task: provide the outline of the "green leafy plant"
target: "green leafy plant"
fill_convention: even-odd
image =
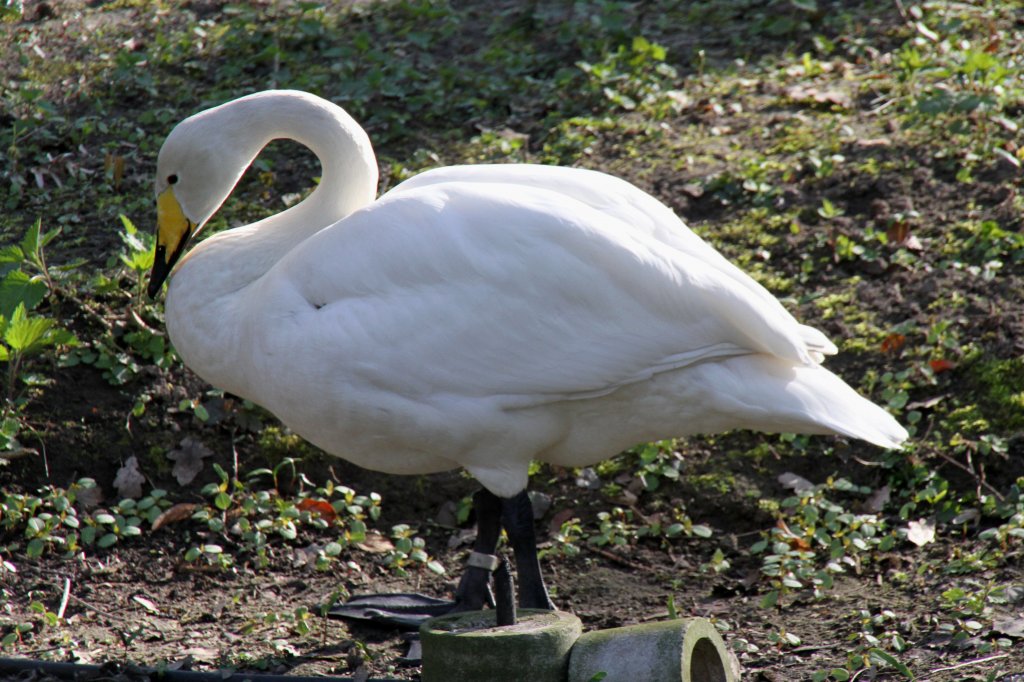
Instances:
[[[399,524],[392,527],[392,538],[394,542],[394,548],[386,556],[387,564],[400,575],[406,575],[406,568],[412,565],[421,565],[438,575],[444,574],[445,570],[442,564],[430,558],[425,549],[425,540],[415,535],[415,531],[408,524]]]
[[[50,486],[33,494],[5,492],[0,503],[0,528],[16,537],[19,533],[22,540],[13,542],[0,550],[13,554],[23,552],[27,558],[36,558],[50,551],[59,552],[66,556],[73,556],[86,547],[108,548],[127,538],[139,537],[143,531],[143,522],[153,523],[162,511],[171,505],[166,498],[166,491],[155,489],[139,500],[125,499],[114,505],[87,513],[80,510],[76,504],[84,493],[92,496],[97,484],[92,478],[82,478],[66,489]]]
[[[829,480],[824,484],[807,488],[781,502],[776,525],[751,547],[751,553],[763,555],[761,571],[767,578],[771,588],[762,599],[761,606],[770,607],[778,605],[781,598],[795,591],[810,590],[819,599],[833,586],[835,575],[851,569],[859,570],[862,563],[871,559],[874,553],[891,550],[895,545],[896,537],[893,532],[888,532],[885,520],[875,514],[855,514],[830,499],[829,495],[837,492],[865,494],[871,491],[840,478]]]
[[[367,541],[367,521],[377,520],[381,512],[381,497],[375,493],[360,495],[352,489],[329,481],[322,486],[313,486],[300,477],[309,488],[292,497],[284,497],[258,484],[269,477],[276,484],[284,468],[294,469],[298,460],[287,458],[271,469],[259,469],[250,473],[244,482],[234,478],[218,465],[212,465],[220,481],[205,485],[202,492],[212,503],[193,512],[192,518],[204,525],[207,534],[221,538],[220,542],[205,542],[191,547],[184,556],[190,562],[203,561],[226,569],[240,559],[255,561],[256,566],[267,566],[275,545],[297,543],[303,534],[326,535],[329,539],[308,546],[311,551],[310,561],[318,570],[326,570],[359,543]],[[423,566],[436,573],[444,573],[443,567],[427,555],[424,542],[408,525],[397,525],[392,530],[393,545],[385,554],[385,564],[402,575],[411,565]]]
[[[612,103],[625,110],[633,110],[640,106],[649,107],[670,97],[672,86],[678,75],[675,68],[666,63],[667,52],[665,48],[641,36],[635,36],[629,45],[620,45],[615,52],[608,53],[602,61],[593,63],[585,61],[577,62],[577,66],[587,75],[592,89],[599,92]]]
[[[0,451],[18,451],[24,449],[17,437],[26,425],[21,415],[27,402],[23,389],[43,384],[46,380],[39,375],[26,371],[29,362],[46,351],[77,344],[77,339],[69,330],[61,328],[54,318],[34,312],[46,298],[54,293],[55,285],[44,255],[44,247],[60,234],[60,229],[42,233],[41,220],[37,220],[19,243],[0,248],[0,273],[4,277],[0,282],[0,363],[5,365],[3,393],[0,397]],[[36,271],[33,275],[26,273],[26,269]]]
[[[134,305],[138,308],[144,305],[146,300],[145,290],[146,284],[146,277],[152,268],[155,255],[155,236],[149,232],[139,231],[131,220],[125,214],[120,214],[119,218],[123,226],[120,236],[125,248],[119,255],[122,264],[126,266],[135,283],[134,300]]]

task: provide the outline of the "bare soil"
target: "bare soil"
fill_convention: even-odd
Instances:
[[[198,566],[182,560],[188,547],[213,538],[197,524],[173,525],[106,550],[87,551],[73,558],[6,556],[2,546],[14,540],[0,535],[0,557],[15,561],[18,571],[0,573],[4,594],[0,627],[31,617],[29,603],[38,601],[54,612],[66,601],[62,622],[23,640],[4,655],[204,670],[225,666],[254,672],[351,675],[365,669],[371,676],[418,680],[418,665],[404,661],[407,639],[396,631],[313,616],[310,632],[299,632],[292,614],[301,607],[316,611],[340,587],[351,593],[417,591],[443,597],[454,585],[467,551],[464,529],[452,527],[443,511],[473,492],[475,483],[458,472],[422,478],[393,478],[364,471],[309,450],[299,468],[312,481],[329,480],[383,496],[383,517],[374,526],[385,532],[399,522],[414,525],[448,573],[442,578],[422,568],[401,578],[372,553],[353,549],[327,573],[314,570],[299,550],[330,538],[307,531],[294,543],[271,546],[269,567],[257,567],[245,556],[229,571]],[[776,476],[790,471],[817,483],[837,474],[874,489],[885,484],[888,471],[876,465],[880,453],[860,444],[821,439],[835,452],[777,453],[751,458],[742,454],[779,441],[759,434],[732,434],[682,443],[683,478],[628,502],[638,516],[649,517],[674,507],[715,531],[712,539],[641,540],[615,550],[584,544],[577,558],[549,551],[542,562],[558,607],[579,615],[586,628],[602,628],[666,618],[670,594],[679,613],[713,618],[736,653],[746,680],[775,681],[809,680],[815,671],[846,667],[850,651],[863,649],[863,618],[881,614],[915,646],[901,659],[925,681],[1015,679],[1024,674],[1024,646],[982,656],[938,627],[951,619],[938,596],[961,578],[941,570],[943,564],[981,548],[974,535],[943,534],[927,548],[901,547],[845,574],[823,600],[799,591],[771,609],[758,606],[765,590],[756,578],[761,561],[747,550],[774,519],[758,502],[787,496]],[[273,460],[257,435],[240,429],[236,418],[205,426],[177,408],[181,398],[200,395],[206,387],[186,370],[143,368],[134,386],[111,386],[94,367],[49,368],[55,381],[37,394],[26,414],[41,437],[39,454],[0,468],[0,484],[9,491],[68,485],[85,475],[96,479],[112,501],[114,475],[129,456],[149,462],[191,434],[201,438],[227,470],[245,472]],[[958,181],[945,162],[925,147],[869,146],[851,141],[843,145],[844,168],[825,180],[796,175],[777,179],[779,202],[817,208],[825,197],[846,209],[839,233],[865,223],[883,224],[893,212],[915,209],[921,237],[938,244],[944,227],[970,215],[993,216],[1006,229],[1022,229],[1011,200],[1021,191],[1021,172],[994,162],[983,167],[970,185]],[[859,304],[893,325],[911,319],[927,327],[949,290],[962,293],[963,342],[978,342],[992,358],[1018,357],[1024,350],[1023,274],[1019,264],[1008,264],[998,279],[988,281],[964,270],[938,267],[938,255],[908,269],[889,262],[833,261],[809,274],[800,286],[812,292],[856,274],[862,278],[855,291]],[[730,166],[725,157],[682,170],[653,148],[666,140],[635,144],[646,164],[634,163],[635,153],[618,155],[620,141],[615,132],[600,138],[584,164],[614,172],[657,194],[704,234],[712,234],[727,221],[731,209],[720,193],[687,191],[686,186]],[[623,501],[579,486],[574,472],[545,467],[531,485],[552,502],[537,524],[543,548],[551,550],[558,521],[573,515],[592,523],[597,513]],[[808,229],[780,240],[766,253],[786,275],[799,273],[801,253],[813,258],[829,247]],[[715,113],[714,125],[739,132],[754,125],[769,130],[782,112],[757,109],[764,91],[741,95],[744,113]],[[988,463],[986,484],[1003,491],[1022,473],[1023,437],[1010,433],[1010,452]],[[1019,546],[1007,548],[1003,562],[970,575],[974,585],[1021,583],[1024,555]],[[208,467],[191,486],[178,486],[167,467],[145,466],[150,485],[167,489],[174,501],[198,501],[201,485],[217,479]],[[831,368],[852,380],[891,361],[880,354],[851,353],[829,362]],[[76,12],[55,7],[34,9],[36,22],[123,21],[133,14]],[[68,323],[81,338],[100,332],[100,325],[86,300],[63,300]],[[792,306],[797,316],[839,340],[852,332],[841,316],[824,319],[812,302]],[[954,371],[941,377],[931,393],[911,396],[920,402],[970,389],[967,378]],[[119,245],[110,234],[81,245],[72,253],[100,264]],[[666,123],[678,131],[712,115],[698,105]],[[865,108],[847,115],[868,134],[885,129]],[[940,473],[968,489],[977,481],[950,463]],[[152,398],[142,418],[130,416],[141,383]],[[861,681],[905,679],[893,670],[872,669],[858,676]],[[715,550],[722,549],[732,566],[721,574],[706,568]],[[852,170],[870,159],[888,169],[869,179]],[[196,15],[218,15],[221,3],[190,3]],[[92,679],[139,680],[139,672],[111,671]],[[126,312],[103,311],[113,325],[129,324]],[[796,647],[775,641],[780,631],[799,635]],[[258,195],[259,187],[250,174],[239,192]],[[686,142],[666,136],[674,154],[684,154]],[[309,177],[301,158],[293,168],[297,178]],[[1004,616],[1020,616],[1020,604],[1007,604]],[[25,674],[19,679],[48,680],[43,674]],[[732,257],[747,247],[722,247]],[[706,482],[729,480],[724,488]]]

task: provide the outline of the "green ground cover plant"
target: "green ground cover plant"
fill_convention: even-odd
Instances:
[[[175,123],[195,111],[252,91],[273,87],[307,89],[342,104],[367,128],[381,160],[382,191],[426,168],[455,163],[551,162],[605,170],[647,189],[841,348],[829,367],[900,419],[913,434],[905,451],[883,452],[835,438],[733,433],[639,445],[615,459],[581,471],[535,466],[531,484],[547,508],[538,524],[555,600],[594,628],[693,614],[713,618],[751,680],[1012,680],[1024,671],[1021,576],[1024,536],[1024,235],[1020,130],[1024,108],[1024,28],[1017,3],[796,0],[505,2],[181,2],[104,2],[0,3],[0,645],[3,654],[90,661],[181,662],[191,640],[195,666],[417,677],[397,638],[327,620],[324,607],[353,592],[407,588],[442,594],[462,570],[471,480],[456,473],[424,479],[377,476],[328,457],[288,432],[259,407],[204,384],[186,370],[164,334],[161,306],[143,295],[152,256],[152,174],[159,145]],[[317,160],[300,148],[275,142],[247,173],[209,231],[264,218],[299,200],[318,180]]]

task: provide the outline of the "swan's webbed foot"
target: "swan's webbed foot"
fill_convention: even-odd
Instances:
[[[474,497],[478,532],[467,566],[456,589],[454,602],[413,594],[385,594],[354,597],[345,604],[331,609],[329,614],[336,617],[365,620],[407,629],[415,629],[428,618],[449,613],[480,610],[488,606],[498,609],[498,623],[504,625],[514,622],[514,589],[507,561],[495,556],[501,528],[505,528],[514,553],[520,586],[519,608],[555,610],[544,583],[537,554],[532,507],[526,490],[511,498],[499,498],[483,488]],[[495,589],[490,588],[492,575],[495,581]]]
[[[424,595],[412,593],[391,593],[385,594],[357,595],[353,597],[343,604],[332,607],[328,612],[329,616],[338,618],[365,621],[406,630],[417,630],[422,623],[430,618],[446,614],[452,611],[455,602],[434,598]]]

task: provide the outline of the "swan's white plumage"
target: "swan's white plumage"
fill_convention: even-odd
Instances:
[[[168,332],[186,363],[210,382],[264,405],[300,434],[326,450],[367,467],[395,473],[420,473],[464,466],[497,495],[509,496],[524,488],[531,458],[567,465],[591,464],[640,441],[741,427],[775,431],[838,433],[895,448],[907,435],[894,419],[818,364],[837,349],[818,330],[799,324],[775,298],[693,233],[663,204],[623,180],[591,171],[526,165],[450,167],[422,173],[373,202],[366,189],[374,161],[362,130],[339,109],[304,93],[278,92],[251,96],[200,115],[201,126],[183,122],[162,149],[158,178],[201,176],[176,194],[189,219],[201,225],[228,195],[244,166],[273,137],[294,137],[311,147],[325,165],[322,184],[304,204],[254,225],[216,235],[195,247],[173,277],[167,300]],[[201,131],[215,127],[236,131],[218,158],[217,143]],[[189,214],[189,206],[211,207]]]

